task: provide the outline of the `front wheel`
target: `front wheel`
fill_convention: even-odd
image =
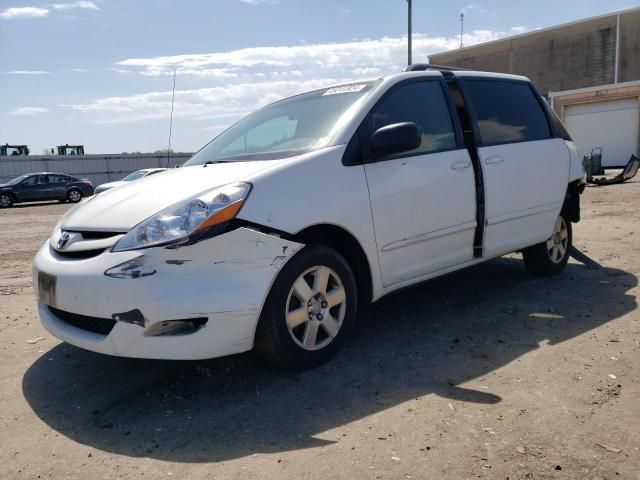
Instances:
[[[67,196],[67,200],[72,203],[78,203],[82,198],[82,194],[80,190],[76,189],[73,189],[68,192]]]
[[[8,194],[0,194],[0,208],[7,208],[12,206],[13,202],[13,198]]]
[[[533,273],[539,275],[554,275],[560,273],[565,267],[568,261],[570,254],[569,252],[572,245],[572,225],[566,213],[563,210],[556,221],[553,232],[550,238],[545,241],[527,248],[523,252],[523,257],[526,267]]]
[[[355,323],[357,311],[357,290],[354,276],[347,262],[337,251],[322,245],[311,245],[306,247],[289,261],[279,274],[269,294],[261,316],[256,334],[256,349],[282,367],[292,370],[305,370],[320,366],[339,352]]]

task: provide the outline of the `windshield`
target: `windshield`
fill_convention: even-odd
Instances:
[[[190,159],[184,166],[198,165],[213,162],[281,159],[331,146],[337,133],[343,128],[378,81],[368,81],[328,88],[291,97],[264,107],[240,121],[222,133]]]
[[[6,183],[6,185],[15,185],[19,183],[28,177],[28,175],[23,175],[13,179]]]
[[[148,173],[147,172],[143,170],[139,170],[130,174],[122,179],[122,181],[130,181],[135,180],[144,176]]]

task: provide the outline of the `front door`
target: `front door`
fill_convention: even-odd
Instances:
[[[476,226],[475,182],[471,161],[466,149],[462,147],[461,140],[451,116],[452,110],[445,93],[446,87],[440,78],[423,77],[417,80],[405,81],[391,88],[372,110],[365,121],[365,134],[370,138],[377,129],[387,125],[403,122],[415,122],[422,131],[422,142],[418,149],[366,163],[365,168],[370,194],[370,198],[383,284],[386,287],[423,276],[472,259],[474,230]]]
[[[17,194],[20,201],[34,201],[39,199],[38,194],[39,187],[38,183],[38,179],[39,175],[33,175],[28,177],[19,184],[19,190]]]
[[[478,152],[484,175],[486,206],[486,219],[483,256],[492,257],[507,253],[543,241],[550,236],[564,200],[568,181],[570,157],[563,139],[553,137],[548,120],[537,95],[527,82],[507,80],[502,81],[466,78],[462,82],[468,102],[472,107],[475,128],[478,133]]]

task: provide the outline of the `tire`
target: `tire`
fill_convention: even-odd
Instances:
[[[357,289],[354,275],[346,260],[335,250],[325,246],[312,244],[307,246],[287,262],[277,277],[268,296],[259,321],[256,333],[256,350],[274,364],[289,370],[300,371],[314,368],[326,362],[338,353],[355,326],[357,311]]]
[[[67,200],[72,203],[78,203],[82,198],[82,192],[78,189],[71,189],[67,194]]]
[[[12,206],[14,202],[13,197],[9,194],[0,194],[0,208],[8,208]]]
[[[572,225],[567,212],[563,210],[560,214],[556,222],[552,236],[548,240],[532,246],[523,251],[523,258],[526,266],[533,274],[540,275],[557,275],[564,269],[568,261],[572,244]]]

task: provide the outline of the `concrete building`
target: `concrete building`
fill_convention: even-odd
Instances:
[[[428,59],[430,63],[482,70],[524,75],[530,78],[539,90],[550,102],[573,136],[583,155],[598,147],[603,147],[603,165],[608,166],[624,166],[633,152],[637,154],[640,144],[640,7],[526,33],[491,42],[433,55]]]

